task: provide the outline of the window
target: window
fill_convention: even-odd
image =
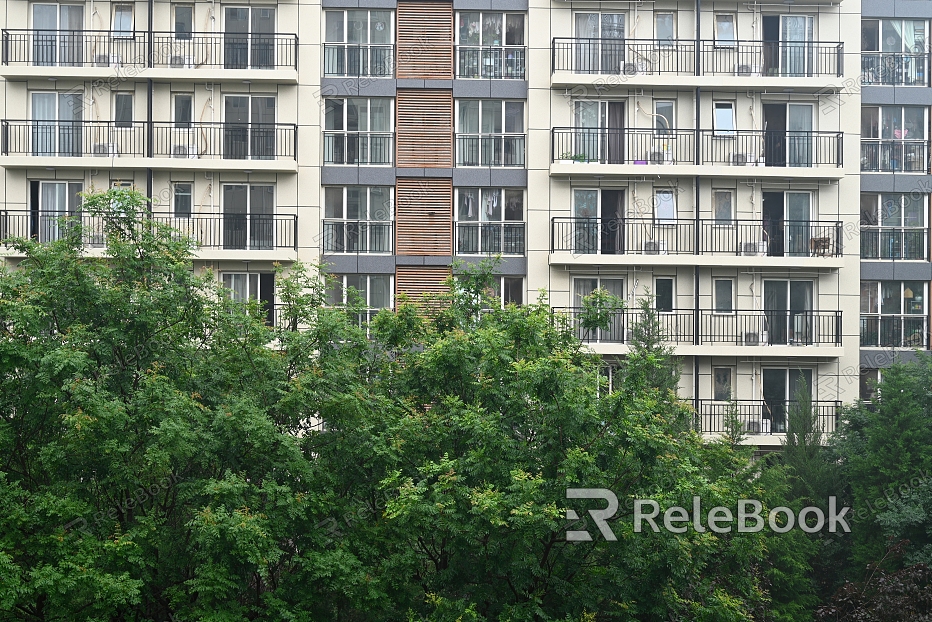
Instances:
[[[655,190],[655,219],[662,223],[673,224],[676,218],[676,213],[674,193],[672,190]]]
[[[273,273],[253,272],[223,272],[222,277],[223,286],[228,290],[228,297],[234,302],[245,303],[251,301],[259,301],[266,314],[266,322],[272,325],[274,318],[274,293],[275,289]]]
[[[719,136],[735,136],[735,111],[733,102],[714,102],[714,116],[713,120],[714,126],[714,135]]]
[[[713,193],[713,215],[714,219],[717,223],[728,224],[733,224],[734,216],[734,192],[731,190],[715,190]]]
[[[525,166],[525,135],[524,102],[516,101],[483,99],[479,100],[457,99],[457,134],[456,138],[457,166]]]
[[[174,216],[177,218],[190,218],[192,215],[192,183],[173,183],[173,204]]]
[[[114,123],[115,127],[132,127],[133,123],[133,95],[128,93],[118,93],[114,95]]]
[[[393,16],[391,11],[358,9],[342,11],[325,11],[324,73],[329,76],[391,76],[393,72]]]
[[[671,129],[675,128],[674,107],[674,101],[666,101],[658,100],[654,102],[654,120],[655,134],[669,134]]]
[[[524,204],[524,190],[508,188],[456,188],[456,249],[457,254],[488,254],[523,255],[525,251]]]
[[[347,98],[345,99],[325,99],[325,107],[324,160],[326,164],[357,164],[387,165],[392,163],[393,139],[393,100],[389,98]]]
[[[174,116],[174,127],[180,129],[186,129],[190,128],[193,120],[193,96],[189,94],[175,94],[173,110]]]
[[[524,277],[500,276],[493,277],[491,290],[493,295],[500,300],[503,307],[509,304],[521,305],[524,304]]]
[[[860,199],[860,223],[861,257],[872,259],[891,259],[924,260],[927,255],[927,230],[926,225],[927,195],[890,193],[862,193]]]
[[[40,243],[50,242],[60,239],[65,230],[60,218],[73,215],[80,211],[82,186],[82,182],[30,181],[30,189],[31,211],[34,215],[30,220],[29,235],[37,238]]]
[[[129,38],[134,36],[133,27],[133,5],[128,5],[118,4],[113,6],[113,22],[112,37]]]
[[[276,47],[274,41],[276,10],[273,5],[251,7],[233,6],[225,6],[223,14],[223,58],[224,68],[231,69],[262,68],[269,69],[276,67]]]
[[[456,59],[457,78],[516,78],[523,79],[525,72],[525,15],[516,13],[459,12],[456,17]]]
[[[360,305],[366,310],[356,318],[360,322],[369,322],[377,314],[380,309],[392,307],[392,276],[388,275],[349,274],[345,275],[332,275],[327,288],[327,304],[334,306],[347,305]]]
[[[392,249],[393,196],[391,187],[345,186],[347,187],[325,187],[324,194],[323,253],[390,253]]]
[[[655,36],[660,46],[674,46],[676,37],[675,32],[674,13],[655,13]]]
[[[861,315],[861,345],[868,347],[927,347],[927,283],[920,281],[862,281],[860,305]]]
[[[625,15],[621,13],[580,12],[575,14],[575,35],[578,39],[574,44],[574,69],[575,73],[618,74],[624,72],[626,59],[625,30]]]
[[[713,370],[713,400],[722,402],[731,400],[733,394],[732,387],[733,369],[726,367],[715,367]]]
[[[714,297],[714,312],[718,314],[730,314],[734,312],[734,281],[731,279],[714,279],[713,285]]]
[[[174,5],[175,27],[175,38],[179,40],[189,40],[193,37],[194,9],[193,5]]]
[[[274,208],[274,186],[269,185],[224,184],[222,190],[223,226],[223,249],[271,250],[275,245]]]
[[[865,402],[872,402],[875,398],[877,394],[877,386],[880,381],[880,369],[861,369],[859,381],[859,399]]]
[[[921,106],[863,106],[861,112],[861,170],[891,172],[899,171],[914,172],[925,172],[928,168],[926,148],[928,108]]]
[[[573,293],[571,313],[572,317],[581,310],[585,298],[597,289],[602,289],[622,300],[626,298],[623,278],[591,277],[575,277],[573,281]],[[625,332],[624,311],[619,311],[612,314],[607,328],[590,331],[585,329],[577,324],[577,337],[586,342],[612,342],[623,343],[625,339]]]
[[[31,92],[31,119],[34,123],[34,130],[32,134],[32,154],[38,156],[63,156],[78,157],[84,154],[82,125],[83,115],[83,93]],[[109,143],[94,143],[92,154],[101,151],[101,155],[110,155],[114,151]]]
[[[721,46],[735,46],[737,41],[735,23],[735,14],[715,14],[714,18],[715,36],[716,45]]]
[[[926,52],[926,22],[921,20],[869,20],[862,20],[861,31],[861,41],[862,51],[867,52],[922,54]]]
[[[655,278],[655,310],[662,313],[672,313],[675,307],[674,300],[674,278]]]

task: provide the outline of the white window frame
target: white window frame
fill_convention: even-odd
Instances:
[[[330,275],[333,280],[339,283],[341,302],[330,302],[328,299],[328,304],[333,304],[344,305],[348,304],[348,277],[364,277],[366,280],[366,293],[365,308],[369,310],[379,310],[385,308],[389,309],[393,308],[395,303],[394,278],[392,274],[380,274],[369,273],[365,274],[336,274]],[[372,306],[372,300],[371,295],[373,291],[372,284],[373,278],[381,278],[383,277],[388,279],[388,294],[389,300],[387,306],[381,307]],[[327,297],[330,298],[330,288],[334,285],[331,283],[328,287]]]
[[[737,26],[737,17],[735,13],[723,12],[716,12],[713,17],[714,33],[714,43],[715,47],[736,47],[738,39]],[[729,38],[724,38],[722,32],[724,23],[730,22],[732,31]],[[722,18],[728,18],[723,21]]]
[[[654,32],[657,45],[663,47],[667,47],[676,45],[677,37],[677,26],[676,11],[657,11],[654,15]],[[672,24],[672,33],[670,38],[666,39],[660,37],[657,18],[662,15],[665,16],[670,16]]]
[[[183,130],[191,130],[194,122],[194,93],[172,93],[172,119],[174,129]],[[191,103],[190,110],[190,118],[186,120],[179,120],[177,115],[178,109],[176,101],[180,98],[185,98],[189,99]]]
[[[521,296],[520,302],[515,302],[516,307],[525,305],[525,281],[523,276],[507,275],[493,276],[492,287],[492,293],[499,301],[501,309],[510,304],[514,301],[506,302],[502,294],[505,290],[505,280],[519,281],[519,292]]]
[[[456,242],[455,255],[486,255],[490,253],[500,253],[504,255],[519,256],[525,253],[505,253],[505,224],[525,223],[526,211],[526,192],[524,188],[506,187],[482,187],[465,186],[455,188],[454,197],[454,223],[456,234]],[[462,196],[468,191],[476,191],[477,198],[475,207],[476,213],[474,218],[469,218],[468,211],[465,219],[461,213],[460,205]],[[520,195],[521,217],[517,219],[508,217],[506,208],[510,195]],[[461,251],[460,236],[470,229],[475,229],[476,251],[470,250]],[[499,217],[495,220],[490,217],[486,208],[485,199],[494,195],[498,196],[492,200],[498,202]],[[498,250],[483,251],[488,246],[485,242],[486,235],[492,235],[499,238]],[[492,233],[493,229],[490,225],[496,225],[497,233]],[[459,225],[468,225],[463,227]]]
[[[652,293],[654,300],[654,308],[657,313],[668,314],[677,312],[677,301],[676,282],[677,280],[675,276],[655,276],[653,280],[654,282],[654,289]],[[658,300],[657,285],[658,281],[671,281],[671,306],[670,310],[662,310],[658,308]]]
[[[327,254],[391,254],[393,250],[392,229],[395,218],[394,210],[395,190],[394,186],[364,185],[351,185],[333,186],[322,186],[322,226],[326,227],[326,223],[333,223],[338,232],[341,222],[344,228],[342,234],[343,250],[327,249],[325,245],[326,237],[322,241],[322,251]],[[356,218],[349,218],[347,208],[350,188],[357,188],[365,194],[364,214]],[[366,227],[367,232],[364,248],[350,249],[348,230],[348,226],[359,226]],[[327,216],[328,202],[328,194],[335,195],[337,190],[341,195],[341,216]],[[386,244],[373,244],[373,239],[377,236],[374,229],[366,226],[373,225],[387,226],[389,234]],[[374,188],[381,188],[388,191],[388,206],[373,206],[373,192]],[[381,246],[382,250],[372,250],[373,246]]]
[[[653,102],[653,120],[654,134],[660,136],[668,136],[675,133],[676,127],[676,100],[672,99],[655,99]],[[671,110],[669,119],[658,110],[661,104],[664,105],[669,104]],[[667,122],[667,127],[663,127],[662,122]]]
[[[192,218],[194,214],[194,206],[193,202],[194,188],[193,182],[172,182],[172,213],[175,218]],[[180,215],[178,211],[178,199],[180,195],[184,195],[187,194],[189,202],[189,211],[187,215]],[[179,189],[184,187],[187,186],[187,192],[179,192]]]
[[[322,108],[322,112],[324,116],[322,125],[325,132],[341,132],[347,134],[351,133],[356,134],[375,134],[390,133],[394,132],[395,127],[394,125],[395,121],[394,98],[390,97],[355,97],[346,96],[342,97],[326,97],[325,104]],[[346,130],[348,118],[348,100],[366,100],[367,115],[366,124],[367,130]],[[388,102],[389,120],[389,129],[385,130],[372,130],[372,108],[371,103],[375,100],[384,100]],[[341,120],[342,129],[326,129],[326,101],[343,101],[343,112]]]
[[[712,394],[711,396],[713,401],[720,403],[726,403],[734,400],[735,390],[735,381],[736,377],[735,368],[731,366],[725,366],[717,365],[712,367]],[[728,371],[728,391],[729,395],[727,399],[718,399],[715,394],[716,388],[716,377],[719,371]]]
[[[714,136],[733,138],[736,136],[736,126],[735,101],[713,101],[713,120]],[[726,121],[726,127],[723,127],[722,121]],[[720,111],[728,113],[720,116]]]
[[[339,44],[365,46],[392,46],[395,39],[394,28],[395,11],[391,9],[382,9],[352,8],[338,9],[325,9],[322,21],[323,33],[323,40],[325,44]],[[355,42],[351,43],[348,41],[349,25],[348,14],[351,11],[365,12],[367,20],[366,41]],[[372,33],[376,24],[382,24],[381,20],[374,22],[372,13],[387,13],[389,20],[383,27],[388,29],[388,43],[372,43]],[[330,40],[327,25],[330,14],[342,14],[343,30],[342,40]]]
[[[505,164],[507,144],[517,145],[516,138],[526,138],[520,142],[522,148],[526,150],[526,141],[528,122],[527,118],[528,110],[527,102],[523,100],[491,98],[457,98],[455,102],[454,117],[455,121],[456,155],[455,166],[462,168],[477,167],[525,167],[527,162],[526,151],[511,154],[520,164]],[[501,104],[501,132],[483,133],[482,122],[485,105],[495,102]],[[465,132],[461,122],[461,105],[466,102],[478,102],[478,117],[475,119],[477,132]],[[521,105],[521,132],[508,131],[508,109],[510,105]],[[501,164],[495,164],[494,152],[490,155],[483,153],[483,147],[488,144],[489,139],[494,139],[496,144],[501,140]],[[476,158],[467,157],[459,151],[474,141],[478,142],[475,152]]]
[[[735,207],[735,190],[726,188],[717,188],[713,189],[712,214],[713,223],[718,226],[733,226],[736,220]],[[726,219],[719,218],[717,212],[718,202],[718,197],[728,195],[729,213],[729,217]]]
[[[194,3],[172,3],[171,7],[173,20],[173,35],[176,41],[190,41],[192,38],[195,31],[195,26],[196,8]],[[189,8],[191,11],[191,30],[189,33],[185,32],[179,33],[178,28],[178,21],[177,10],[180,8]]]
[[[675,225],[677,218],[676,193],[674,189],[664,188],[654,188],[654,219],[657,224]],[[672,216],[661,215],[661,209],[668,205],[672,210]],[[664,197],[669,196],[669,200],[661,199],[662,195]]]
[[[112,24],[111,35],[113,38],[128,39],[134,38],[135,18],[134,3],[117,3],[112,5],[111,26]],[[129,29],[122,28],[123,24],[118,24],[118,15],[124,15],[125,11],[120,10],[129,8]]]

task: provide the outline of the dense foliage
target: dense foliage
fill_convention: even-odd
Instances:
[[[270,327],[259,305],[234,302],[210,274],[193,272],[191,242],[145,218],[145,199],[135,192],[116,190],[86,197],[82,209],[107,221],[107,260],[83,253],[81,223],[68,222],[58,242],[15,241],[22,262],[0,274],[0,504],[0,620],[385,620],[719,620],[809,620],[816,605],[810,567],[819,545],[804,533],[633,532],[632,500],[646,498],[689,508],[697,495],[706,509],[719,505],[735,509],[738,498],[761,499],[766,507],[785,505],[795,489],[793,465],[754,462],[736,434],[708,443],[692,430],[692,410],[673,393],[676,363],[661,344],[648,306],[632,354],[609,390],[596,358],[543,299],[523,308],[502,306],[487,294],[491,267],[463,268],[449,291],[425,308],[403,302],[364,325],[357,308],[327,309],[317,271],[297,265],[278,275],[276,320]],[[567,488],[606,488],[616,493],[621,506],[609,523],[617,541],[607,541],[586,515],[605,501],[567,498]],[[870,452],[889,450],[869,432],[870,411],[858,410],[839,450],[857,442],[865,463],[846,465],[852,476],[871,471]],[[620,304],[601,293],[585,304],[582,321],[595,327],[606,321],[605,306]],[[913,536],[925,519],[908,520],[877,516],[891,536]],[[900,441],[917,455],[930,451],[918,432]],[[566,529],[590,531],[592,542],[567,542]],[[869,559],[875,543],[865,538],[862,557]],[[570,508],[583,520],[566,519]]]

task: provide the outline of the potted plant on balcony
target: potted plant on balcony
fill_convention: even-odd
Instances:
[[[588,155],[583,153],[564,152],[560,154],[558,161],[561,163],[587,163],[590,161]]]

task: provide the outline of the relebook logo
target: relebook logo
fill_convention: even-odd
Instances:
[[[797,514],[790,508],[781,506],[770,509],[765,518],[762,514],[764,505],[758,500],[738,499],[734,513],[730,507],[716,506],[703,513],[701,497],[693,496],[691,511],[679,506],[667,507],[660,518],[660,503],[650,499],[634,499],[633,504],[633,532],[642,533],[648,528],[654,532],[659,532],[661,528],[673,533],[685,533],[691,525],[696,532],[728,533],[734,530],[743,533],[761,532],[767,526],[775,533],[785,533],[796,527],[807,533],[819,533],[828,523],[828,532],[835,533],[839,528],[846,533],[851,533],[845,517],[850,507],[837,508],[836,496],[828,497],[828,519],[820,508],[812,506],[803,508]],[[608,523],[617,512],[619,505],[617,497],[611,490],[596,488],[568,488],[566,495],[567,499],[602,499],[608,502],[605,508],[588,510],[589,515],[606,541],[618,540]],[[586,530],[567,530],[566,540],[579,542],[592,541],[592,535]],[[581,520],[576,511],[569,508],[566,512],[566,519],[577,521]]]

